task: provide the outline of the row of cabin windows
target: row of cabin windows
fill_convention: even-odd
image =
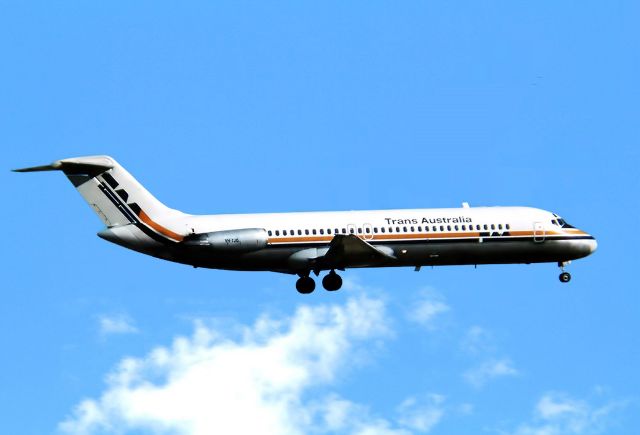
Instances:
[[[510,230],[510,224],[484,224],[468,225],[464,224],[460,225],[421,226],[385,227],[368,227],[370,226],[355,228],[353,227],[339,229],[340,228],[314,229],[282,230],[268,231],[268,236],[288,236],[303,235],[346,234],[361,234],[393,233],[421,232],[452,231],[472,231],[475,229],[476,231],[503,230]]]

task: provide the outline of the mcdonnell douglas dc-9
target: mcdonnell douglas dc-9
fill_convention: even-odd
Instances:
[[[566,283],[572,276],[563,269],[572,260],[582,258],[595,251],[597,244],[593,236],[569,224],[557,214],[530,207],[471,207],[466,203],[460,208],[248,214],[190,215],[167,207],[153,196],[110,156],[90,156],[58,160],[49,165],[17,169],[16,172],[62,171],[105,224],[98,236],[121,246],[159,258],[196,267],[246,271],[271,271],[297,275],[296,289],[303,294],[311,293],[316,287],[311,272],[317,276],[323,271],[329,271],[322,279],[322,286],[331,292],[340,289],[343,279],[335,272],[351,268],[408,266],[418,271],[423,266],[530,263],[555,262],[561,268],[560,281]]]

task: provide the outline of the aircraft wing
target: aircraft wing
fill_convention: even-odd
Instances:
[[[397,259],[392,255],[392,251],[386,252],[373,246],[366,241],[352,234],[346,235],[339,234],[335,236],[330,243],[329,249],[324,256],[313,259],[313,264],[324,269],[329,268],[341,269],[347,267],[359,267],[381,265]]]

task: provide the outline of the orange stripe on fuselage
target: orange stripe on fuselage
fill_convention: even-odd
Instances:
[[[178,241],[182,241],[184,237],[160,225],[152,220],[145,212],[141,210],[139,216],[140,219],[145,223],[161,234]]]
[[[356,235],[364,241],[382,241],[386,240],[397,241],[412,239],[424,239],[427,241],[430,239],[449,239],[470,238],[475,239],[481,237],[479,232],[459,232],[455,233],[437,233],[377,234],[370,238],[366,238],[361,234]],[[274,237],[270,237],[267,242],[271,244],[290,243],[329,242],[333,239],[334,235],[324,236],[318,236]],[[587,233],[577,229],[570,232],[562,231],[546,231],[542,232],[526,231],[508,231],[510,235],[497,236],[506,238],[513,237],[542,237],[564,235],[587,235]],[[482,236],[482,238],[490,238],[495,236]]]

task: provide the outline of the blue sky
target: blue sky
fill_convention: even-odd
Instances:
[[[639,158],[639,6],[637,2],[321,2],[189,2],[113,2],[102,4],[71,2],[0,2],[0,132],[3,152],[0,178],[5,196],[0,220],[6,232],[2,250],[3,280],[0,308],[0,418],[3,433],[291,433],[582,434],[639,432],[640,303],[637,282]],[[555,265],[465,267],[346,271],[346,287],[333,295],[320,290],[305,298],[295,292],[293,277],[275,274],[196,270],[133,253],[99,239],[100,222],[61,174],[13,174],[7,169],[89,154],[111,154],[167,205],[190,213],[449,207],[468,201],[473,205],[529,205],[551,210],[597,237],[600,249],[592,256],[571,265],[572,282],[562,286]]]

